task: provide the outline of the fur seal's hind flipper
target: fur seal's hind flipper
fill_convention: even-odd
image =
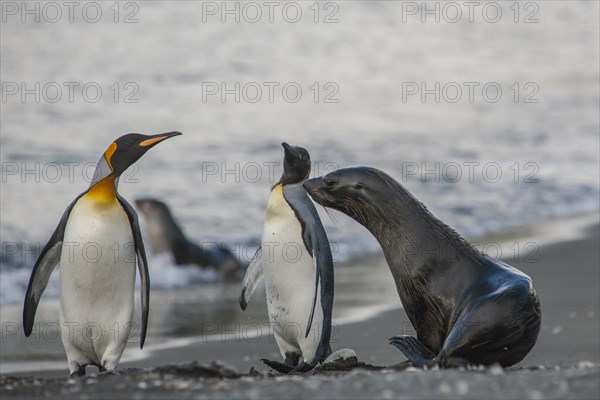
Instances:
[[[281,373],[287,374],[291,372],[296,369],[294,366],[281,363],[277,361],[273,361],[265,359],[261,359],[261,361],[274,370]]]
[[[426,366],[434,363],[435,354],[416,338],[408,335],[399,335],[389,339],[391,344],[396,347],[416,366]]]

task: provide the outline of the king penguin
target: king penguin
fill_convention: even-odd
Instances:
[[[258,284],[264,276],[269,317],[277,345],[285,363],[261,359],[265,364],[277,371],[284,373],[309,371],[331,354],[330,341],[334,288],[333,263],[328,239],[316,209],[302,185],[310,173],[311,163],[309,153],[303,148],[282,143],[285,152],[283,173],[279,182],[272,188],[267,207],[263,230],[262,245],[257,251],[246,272],[240,298],[240,307],[245,310],[249,300]]]
[[[146,255],[135,210],[117,191],[119,176],[152,147],[170,137],[181,135],[180,131],[155,135],[127,134],[114,141],[100,158],[90,186],[68,206],[54,232],[35,263],[26,293],[23,314],[23,324],[26,336],[30,335],[33,329],[35,313],[41,296],[56,265],[60,263],[60,307],[59,318],[62,342],[66,352],[71,376],[83,376],[87,365],[96,365],[101,372],[115,370],[129,338],[136,326],[132,321],[134,305],[136,259],[141,281],[142,324],[140,334],[140,349],[144,344],[148,320],[150,283]]]

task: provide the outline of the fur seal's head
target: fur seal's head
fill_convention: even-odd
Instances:
[[[146,228],[150,242],[150,246],[154,255],[166,251],[174,251],[174,247],[181,243],[185,243],[187,241],[183,232],[174,219],[167,205],[163,202],[159,200],[151,198],[140,198],[135,200],[135,205],[139,211],[144,216],[146,223]]]
[[[395,180],[382,171],[369,167],[353,167],[334,171],[324,176],[307,180],[303,185],[310,196],[320,205],[340,211],[351,217],[366,227],[370,229],[372,224],[381,218],[373,218],[377,215],[382,216],[389,215],[389,203],[393,201],[398,194],[393,184]]]
[[[284,142],[282,145],[285,151],[284,160],[284,168],[282,176],[279,182],[283,185],[298,183],[307,179],[310,174],[311,164],[310,156],[307,150],[298,146],[292,146]]]
[[[149,198],[141,198],[135,200],[135,204],[137,208],[145,217],[150,218],[158,213],[170,215],[170,211],[166,205],[166,204],[161,201],[155,199]]]

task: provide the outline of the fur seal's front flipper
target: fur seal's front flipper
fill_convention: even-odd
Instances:
[[[396,347],[412,362],[414,366],[424,366],[433,365],[435,354],[416,338],[412,336],[404,335],[399,335],[389,339],[391,345]]]

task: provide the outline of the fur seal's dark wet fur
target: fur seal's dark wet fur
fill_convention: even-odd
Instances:
[[[516,364],[524,358],[534,345],[540,330],[541,316],[540,304],[530,278],[520,271],[504,263],[492,259],[476,250],[453,230],[436,218],[398,182],[383,172],[367,166],[337,170],[325,176],[306,181],[304,186],[316,203],[344,212],[367,228],[379,241],[394,279],[404,308],[416,331],[417,337],[402,335],[391,338],[390,343],[397,347],[417,366],[436,365],[443,367],[453,367],[469,364],[499,364],[504,367]]]
[[[188,240],[181,229],[177,224],[166,204],[156,199],[135,199],[136,208],[144,215],[151,248],[153,254],[165,252],[172,252],[176,265],[196,265],[200,267],[214,267],[226,280],[230,281],[239,279],[240,264],[229,250],[222,244],[214,244],[202,247]]]

